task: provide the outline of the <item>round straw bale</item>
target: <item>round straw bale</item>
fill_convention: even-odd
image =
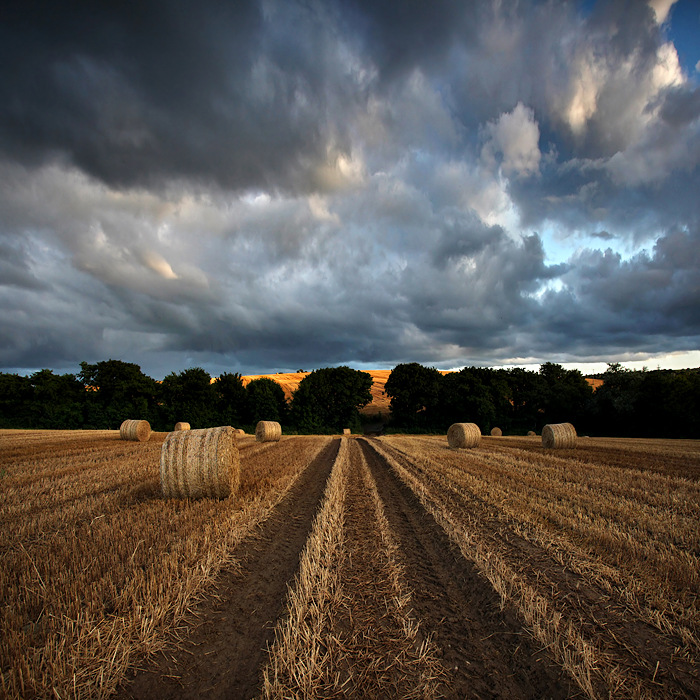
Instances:
[[[125,420],[120,427],[120,438],[124,440],[135,441],[148,441],[151,433],[151,428],[149,422],[145,420]]]
[[[275,442],[280,440],[282,432],[281,426],[278,422],[272,421],[259,421],[257,424],[255,433],[257,442]]]
[[[162,493],[165,498],[188,498],[193,499],[205,497],[225,498],[236,493],[240,478],[240,461],[233,428],[229,426],[172,432],[167,435],[162,445],[160,463],[160,474]]]
[[[343,435],[349,435],[351,434],[351,430],[348,428],[344,428],[343,431]]]
[[[238,428],[239,429],[234,429],[235,435],[239,437],[245,436],[246,434],[244,429]]]
[[[191,427],[190,423],[186,422],[177,422],[174,427],[173,431],[189,430],[192,428]]]
[[[481,432],[478,426],[473,423],[455,423],[448,428],[447,437],[449,446],[455,448],[469,448],[478,446],[481,436]]]
[[[502,431],[500,428],[496,427],[493,427],[491,431],[491,436],[502,436]]]
[[[527,432],[527,436],[536,436],[536,432],[531,430]]]
[[[573,425],[569,423],[563,423],[559,424],[546,424],[542,430],[542,444],[544,448],[559,448],[563,449],[576,447],[576,442],[577,436],[576,431]]]

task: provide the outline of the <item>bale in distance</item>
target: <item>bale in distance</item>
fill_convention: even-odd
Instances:
[[[473,423],[455,423],[448,428],[447,437],[449,446],[455,448],[470,448],[478,446],[481,438],[481,432],[478,426]]]
[[[120,427],[120,438],[123,440],[136,441],[141,442],[149,440],[151,433],[151,428],[149,422],[145,420],[128,420],[123,421]]]
[[[177,422],[174,427],[173,431],[189,430],[192,428],[191,427],[190,423],[186,422]]]
[[[276,442],[280,440],[282,432],[281,426],[278,422],[272,421],[259,421],[257,424],[255,433],[257,442]]]
[[[537,435],[535,431],[530,430],[530,431],[527,432],[527,436],[535,436]]]
[[[343,435],[349,435],[351,434],[351,430],[348,428],[344,428],[343,431]]]
[[[542,430],[542,446],[545,448],[553,448],[562,449],[575,448],[577,437],[576,431],[573,425],[569,423],[563,423],[559,424],[546,424]]]
[[[502,436],[502,430],[497,427],[493,427],[491,431],[491,436],[495,436],[498,437]]]
[[[196,499],[206,497],[222,499],[236,494],[240,479],[240,460],[233,427],[228,426],[172,432],[167,435],[161,448],[160,469],[161,488],[164,498],[183,498]]]
[[[234,429],[234,432],[237,437],[241,437],[246,435],[245,430],[244,430],[240,428],[236,428],[238,429]]]

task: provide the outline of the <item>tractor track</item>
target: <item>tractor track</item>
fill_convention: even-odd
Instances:
[[[135,700],[203,698],[251,698],[260,694],[261,670],[269,645],[273,642],[275,621],[284,611],[288,584],[293,580],[299,561],[299,556],[307,539],[339,446],[339,440],[332,440],[309,465],[266,521],[261,524],[256,536],[248,539],[236,550],[238,565],[224,570],[220,573],[216,588],[196,610],[197,621],[193,630],[176,650],[166,653],[159,653],[153,661],[122,684],[117,696]]]
[[[474,564],[465,559],[430,513],[425,510],[416,496],[366,440],[360,440],[361,446],[385,509],[385,515],[398,541],[409,587],[413,590],[412,602],[414,613],[424,633],[431,634],[442,654],[442,660],[449,676],[443,689],[446,698],[573,698],[580,692],[566,674],[532,639],[509,609],[501,609],[499,597]]]

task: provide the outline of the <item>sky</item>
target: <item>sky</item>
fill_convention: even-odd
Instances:
[[[8,0],[0,10],[0,315],[0,371],[28,374],[44,367],[61,373],[79,371],[79,363],[115,359],[136,363],[154,379],[192,367],[249,374],[346,365],[360,369],[381,369],[412,361],[446,370],[463,366],[535,366],[546,361],[601,372],[609,361],[652,368],[700,366],[700,0],[464,0],[289,0],[108,3]]]

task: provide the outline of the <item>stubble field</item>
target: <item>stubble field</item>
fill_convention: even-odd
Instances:
[[[581,439],[576,450],[543,450],[539,438],[485,438],[475,450],[450,450],[444,436],[285,437],[278,443],[256,443],[252,436],[239,440],[242,484],[234,500],[164,500],[160,494],[158,464],[164,433],[152,435],[148,443],[123,442],[116,431],[7,431],[0,431],[0,630],[0,693],[7,697],[86,698],[307,697],[468,698],[691,698],[700,697],[700,441]]]

